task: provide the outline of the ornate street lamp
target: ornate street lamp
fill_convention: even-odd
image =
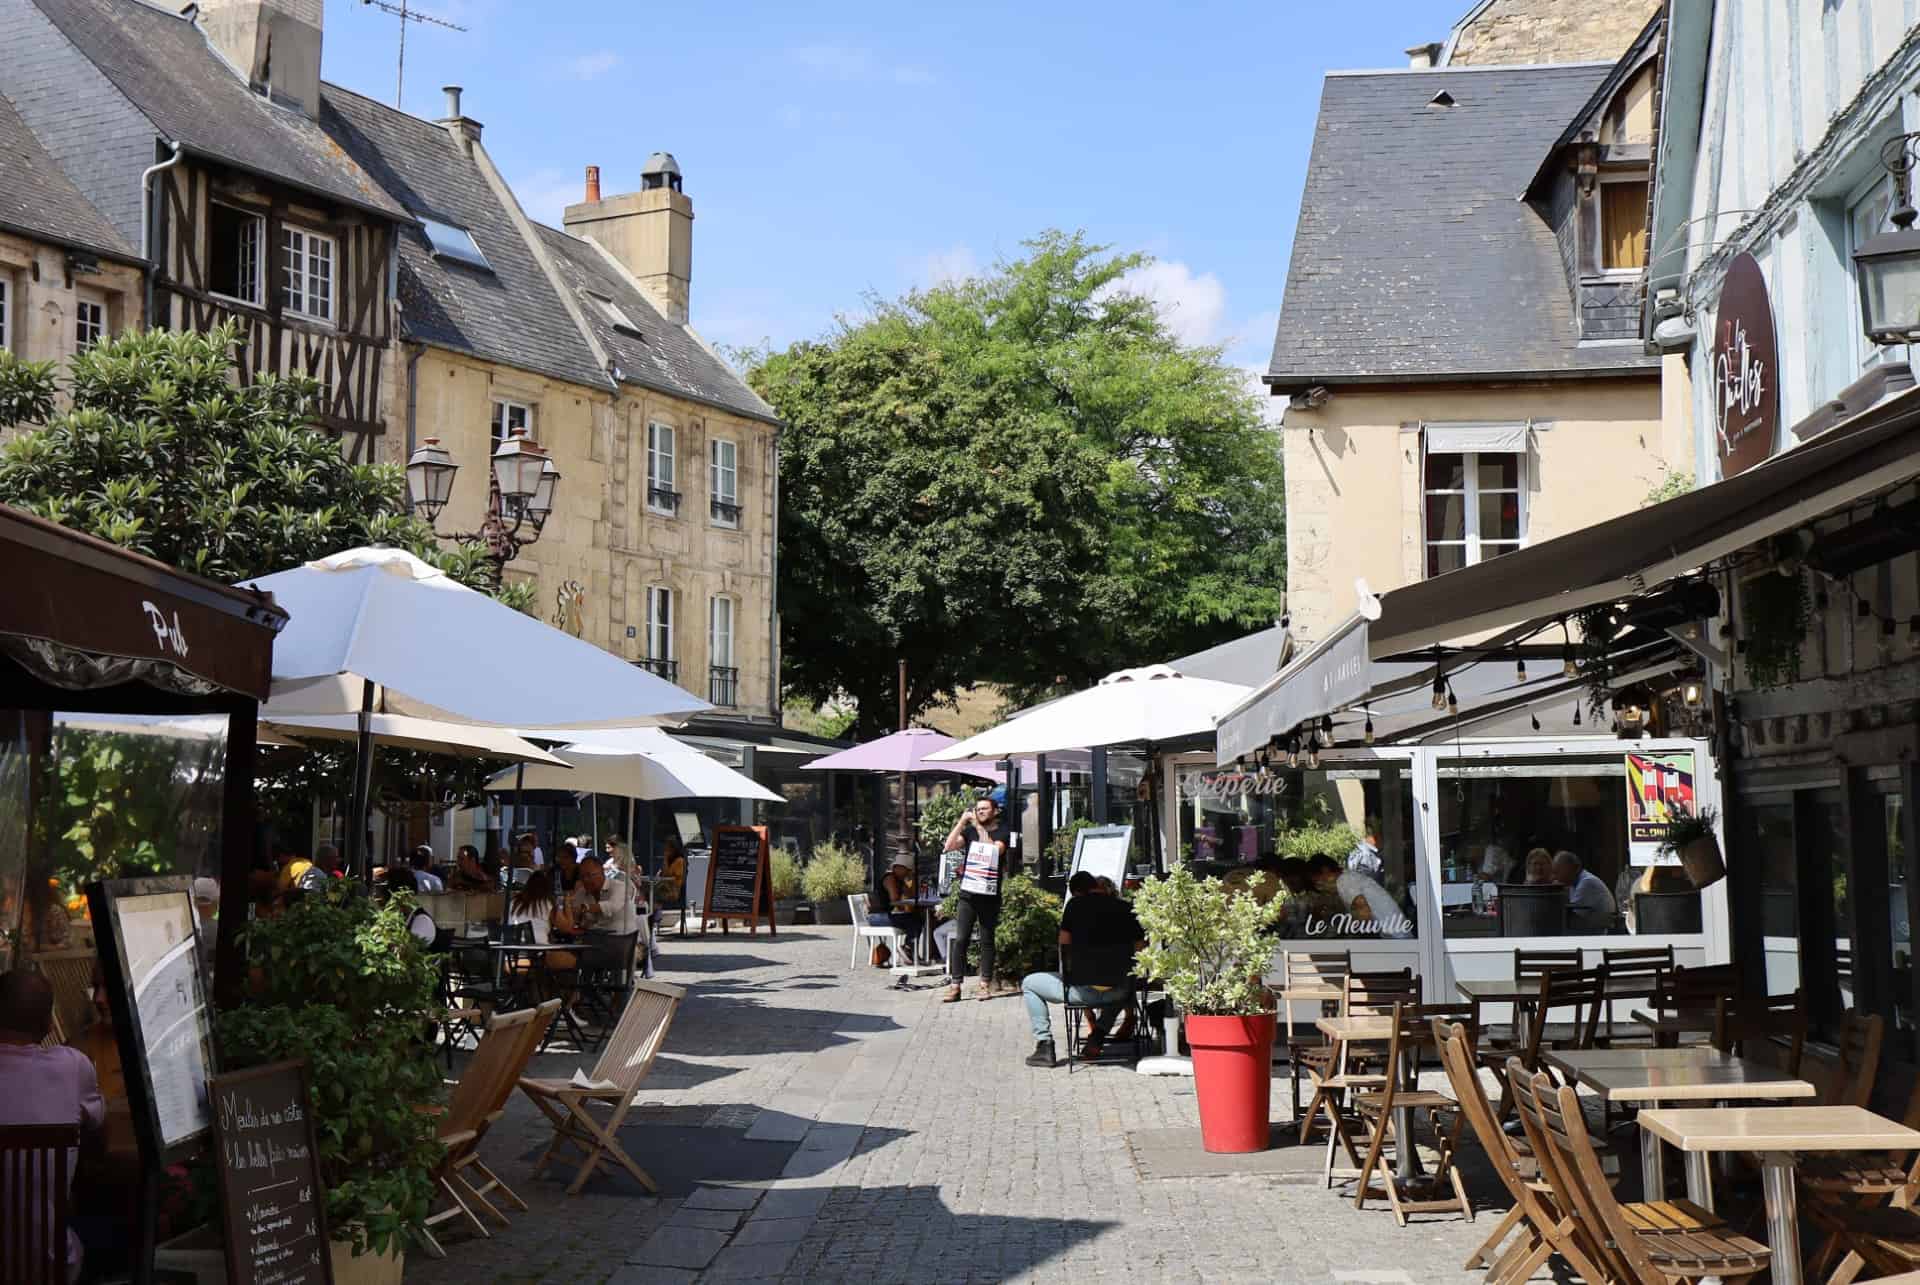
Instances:
[[[487,514],[480,531],[448,535],[447,539],[483,541],[487,546],[495,583],[502,579],[505,565],[518,557],[523,548],[537,540],[553,508],[560,474],[543,448],[519,428],[493,452],[488,477],[489,496]],[[410,456],[406,469],[409,502],[413,510],[432,526],[450,499],[457,464],[436,438],[430,437]]]
[[[1875,343],[1886,345],[1920,342],[1920,232],[1913,228],[1916,217],[1910,185],[1920,134],[1906,134],[1889,140],[1881,149],[1881,161],[1893,180],[1894,202],[1889,217],[1896,230],[1869,238],[1855,250],[1854,257],[1864,330]]]

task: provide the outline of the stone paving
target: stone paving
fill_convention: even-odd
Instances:
[[[626,1174],[596,1176],[576,1198],[563,1195],[571,1169],[530,1175],[550,1130],[525,1099],[517,1096],[482,1152],[532,1207],[487,1241],[452,1223],[443,1226],[447,1260],[411,1253],[405,1279],[425,1285],[626,1285],[734,1281],[971,1282],[1124,1278],[1135,1281],[1442,1282],[1483,1280],[1458,1266],[1503,1209],[1483,1171],[1469,1189],[1493,1211],[1472,1224],[1429,1217],[1399,1229],[1383,1206],[1363,1211],[1319,1185],[1316,1154],[1275,1157],[1291,1171],[1170,1178],[1135,1149],[1151,1145],[1155,1130],[1198,1129],[1191,1080],[1141,1076],[1121,1064],[1041,1071],[1021,1064],[1032,1043],[1018,998],[940,1005],[933,979],[901,992],[877,969],[849,970],[847,929],[805,928],[749,937],[740,932],[667,939],[660,976],[690,990],[622,1140],[662,1188],[649,1197]],[[534,1073],[565,1078],[593,1057],[556,1051],[537,1060]],[[1285,1081],[1276,1081],[1276,1114],[1286,1116]]]

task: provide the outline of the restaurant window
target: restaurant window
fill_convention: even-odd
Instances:
[[[1677,868],[1634,863],[1647,852],[1629,843],[1627,764],[1622,756],[1569,761],[1444,761],[1438,765],[1440,900],[1447,938],[1689,934],[1703,931],[1699,896]]]
[[[671,515],[677,512],[678,496],[676,485],[676,436],[674,427],[651,421],[647,429],[647,508],[652,512]]]
[[[264,219],[259,215],[216,202],[209,205],[208,288],[211,292],[244,303],[258,305],[262,299],[262,248],[265,238]]]
[[[281,228],[282,265],[284,274],[282,285],[282,306],[285,311],[310,320],[329,322],[334,318],[335,261],[335,239],[291,225]]]
[[[1429,452],[1425,456],[1425,543],[1426,575],[1436,576],[1511,552],[1525,544],[1526,535],[1525,455],[1513,452]]]
[[[1596,193],[1596,262],[1603,272],[1637,272],[1646,266],[1647,254],[1649,183],[1643,175],[1623,178],[1602,177]]]
[[[106,305],[101,300],[77,299],[75,306],[75,339],[76,351],[84,352],[105,337],[107,332]]]

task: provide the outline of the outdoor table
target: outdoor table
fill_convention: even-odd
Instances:
[[[898,986],[905,987],[909,978],[946,971],[945,966],[938,962],[933,948],[934,914],[940,902],[939,898],[916,897],[911,904],[925,913],[925,922],[919,948],[920,962],[896,963],[889,969]]]
[[[511,943],[489,942],[489,949],[504,954],[522,955],[530,957],[540,956],[559,951],[577,951],[581,947],[575,943]],[[564,1023],[577,1048],[585,1048],[586,1040],[573,1015],[570,1005],[563,996],[557,1025]],[[546,1043],[551,1041],[554,1027],[549,1025],[547,1036],[541,1047],[544,1053]]]
[[[1545,1063],[1595,1092],[1604,1102],[1643,1106],[1668,1102],[1707,1103],[1816,1097],[1815,1085],[1776,1068],[1711,1049],[1685,1050],[1565,1050],[1543,1055]],[[1641,1134],[1642,1180],[1647,1199],[1658,1200],[1665,1196],[1664,1155],[1661,1138],[1645,1129]],[[1707,1163],[1704,1153],[1697,1160],[1689,1156],[1688,1165]]]
[[[1390,1043],[1394,1034],[1394,1020],[1386,1016],[1343,1016],[1317,1019],[1317,1027],[1339,1046],[1338,1073],[1345,1074],[1348,1046],[1352,1043]],[[1411,1180],[1420,1176],[1421,1170],[1414,1141],[1412,1108],[1396,1107],[1396,1177],[1402,1180]],[[1399,1068],[1389,1068],[1389,1074],[1399,1074]],[[1334,1144],[1330,1136],[1329,1147]]]
[[[1714,1028],[1715,1016],[1713,1012],[1701,1010],[1683,1011],[1665,1015],[1659,1015],[1643,1010],[1634,1010],[1632,1018],[1653,1033],[1657,1046],[1663,1048],[1677,1048],[1680,1036],[1687,1034],[1711,1034]]]
[[[1540,994],[1541,980],[1536,976],[1524,979],[1514,977],[1456,980],[1455,987],[1463,999],[1483,1003],[1509,1003],[1515,1006],[1515,1039],[1524,1046],[1530,1037],[1529,1025]],[[1650,998],[1654,989],[1654,978],[1635,976],[1621,979],[1608,979],[1605,992],[1609,1000]],[[1643,1014],[1637,1010],[1633,1016],[1640,1018]]]
[[[1871,1151],[1911,1151],[1920,1147],[1920,1132],[1861,1108],[1848,1105],[1724,1108],[1664,1108],[1643,1110],[1637,1119],[1642,1130],[1680,1149],[1687,1157],[1688,1196],[1694,1202],[1711,1211],[1713,1200],[1709,1155],[1739,1151],[1758,1155],[1772,1254],[1771,1276],[1776,1285],[1800,1285],[1802,1277],[1793,1165],[1796,1154],[1806,1152]]]

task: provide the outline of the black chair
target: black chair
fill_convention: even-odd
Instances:
[[[1137,1006],[1137,991],[1132,974],[1134,963],[1134,948],[1130,944],[1104,947],[1060,947],[1059,972],[1063,985],[1068,1068],[1071,1075],[1076,1055],[1079,1023],[1084,1016],[1090,1027],[1096,1013],[1114,1008],[1122,1009],[1121,1020],[1132,1018],[1134,1057],[1137,1062],[1141,1054],[1145,1021]],[[1074,988],[1104,987],[1113,989],[1115,998],[1112,1004],[1091,1005],[1076,1003],[1072,998]]]
[[[610,1030],[617,1022],[633,992],[636,953],[640,932],[625,934],[589,934],[578,956],[579,960],[576,986],[584,1005],[593,1010],[597,1023],[605,1030]]]
[[[1521,937],[1566,935],[1569,909],[1567,889],[1559,885],[1503,885],[1499,886],[1498,894],[1501,931],[1503,937]]]
[[[67,1285],[70,1163],[80,1143],[80,1126],[76,1124],[0,1126],[0,1208],[8,1212],[0,1221],[0,1279],[15,1285]]]

